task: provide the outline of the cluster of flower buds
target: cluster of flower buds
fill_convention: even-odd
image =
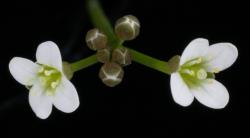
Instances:
[[[94,28],[87,32],[86,39],[85,39],[88,47],[92,50],[97,51],[97,58],[99,62],[103,63],[103,64],[100,70],[99,75],[100,78],[104,84],[110,87],[113,87],[117,85],[122,81],[124,74],[123,67],[128,65],[131,64],[132,60],[129,50],[123,47],[119,47],[119,46],[115,48],[111,47],[109,47],[109,44],[107,36],[100,30],[96,28]],[[116,24],[115,25],[115,32],[118,38],[122,41],[131,40],[135,38],[139,35],[140,25],[139,21],[136,17],[131,15],[127,15],[117,20]]]

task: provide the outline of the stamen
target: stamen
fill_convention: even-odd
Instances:
[[[38,73],[42,73],[44,71],[44,67],[41,67],[38,71]]]
[[[56,82],[52,82],[51,85],[51,86],[53,89],[57,87],[58,83],[58,81],[54,81]]]
[[[213,67],[212,72],[217,73],[221,72],[220,71],[220,69],[218,68],[214,68]]]
[[[49,76],[56,71],[52,70],[45,70],[44,72],[45,76]]]
[[[189,67],[194,65],[201,64],[203,60],[202,59],[201,57],[197,58],[196,58],[189,61],[184,64],[184,66]]]
[[[187,75],[195,76],[195,72],[192,70],[188,69],[184,69],[183,71],[182,69],[182,73],[189,74]]]

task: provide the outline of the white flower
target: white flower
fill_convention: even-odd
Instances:
[[[74,86],[66,77],[63,72],[62,61],[61,55],[58,46],[54,42],[48,41],[43,43],[38,46],[37,50],[36,55],[37,62],[33,62],[25,58],[17,57],[12,58],[9,64],[9,68],[10,72],[15,79],[17,81],[22,84],[31,88],[29,94],[29,103],[33,111],[35,112],[36,116],[42,119],[46,119],[51,113],[52,109],[52,104],[58,109],[66,113],[70,113],[74,111],[78,108],[79,104],[79,98],[76,90]]]
[[[214,74],[219,72],[231,66],[236,60],[238,56],[238,51],[236,47],[230,43],[220,43],[214,44],[210,46],[208,40],[200,38],[198,38],[189,43],[189,44],[185,49],[180,59],[180,66],[177,72],[171,74],[170,82],[172,95],[175,102],[183,106],[187,106],[191,104],[195,98],[201,103],[211,108],[218,109],[224,108],[227,104],[229,100],[229,95],[227,89],[219,82],[214,79]]]

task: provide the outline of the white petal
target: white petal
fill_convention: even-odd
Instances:
[[[58,87],[56,91],[56,93],[53,100],[54,106],[58,109],[66,113],[70,113],[76,110],[79,106],[79,99],[78,94],[73,84],[68,80],[64,77],[63,76],[61,83]]]
[[[185,62],[195,58],[202,57],[205,55],[209,47],[209,43],[207,39],[199,38],[196,39],[190,42],[183,52],[180,60],[180,65],[183,65]]]
[[[213,72],[218,72],[223,70],[231,66],[236,60],[238,56],[238,51],[236,47],[233,44],[229,43],[216,43],[218,44],[211,45],[207,54],[208,62],[206,64],[208,71]]]
[[[191,92],[190,92],[188,87],[185,83],[181,77],[179,73],[174,73],[171,75],[170,82],[172,95],[175,102],[183,106],[187,106],[191,104],[193,102],[194,98],[194,97]]]
[[[211,108],[218,109],[224,108],[227,104],[229,100],[229,94],[226,88],[219,82],[213,79],[207,79],[202,83],[200,87],[195,88],[191,89],[192,92],[197,100],[201,103]]]
[[[47,41],[42,43],[38,46],[36,54],[36,58],[38,63],[50,66],[56,68],[61,71],[62,69],[62,60],[59,48],[58,47],[55,43],[51,41]]]
[[[52,108],[52,103],[50,97],[45,95],[45,90],[39,83],[35,83],[37,84],[34,84],[30,91],[29,96],[29,103],[33,111],[35,112],[36,116],[42,119],[46,119],[51,114]]]
[[[15,58],[12,58],[9,64],[9,68],[10,72],[15,79],[15,80],[24,85],[28,85],[28,86],[32,85],[35,79],[36,79],[38,68],[39,70],[39,65],[38,65],[31,61],[27,59],[18,57],[13,57]]]

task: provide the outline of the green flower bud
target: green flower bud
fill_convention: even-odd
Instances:
[[[73,77],[73,73],[74,73],[72,69],[70,64],[67,62],[63,62],[63,72],[64,74],[67,78],[69,80]]]
[[[123,17],[119,19],[118,19],[115,25],[115,31],[118,37],[122,40],[131,40],[136,38],[139,34],[140,29],[140,25],[139,21],[135,16],[131,15],[128,15]]]
[[[107,47],[107,36],[103,33],[99,31],[99,30],[95,28],[96,29],[92,29],[88,31],[85,39],[86,39],[87,46],[91,49],[95,51],[98,50],[103,49]]]
[[[117,85],[122,81],[124,74],[124,72],[122,68],[119,64],[112,62],[108,62],[104,64],[101,68],[99,74],[100,79],[101,79],[104,84],[110,87],[113,87]]]
[[[131,55],[128,49],[123,47],[118,48],[114,49],[114,51],[112,53],[112,61],[124,66],[131,64],[132,60]]]
[[[110,50],[107,48],[100,50],[97,51],[97,60],[102,63],[105,63],[110,61],[110,57],[111,53],[110,55]]]

